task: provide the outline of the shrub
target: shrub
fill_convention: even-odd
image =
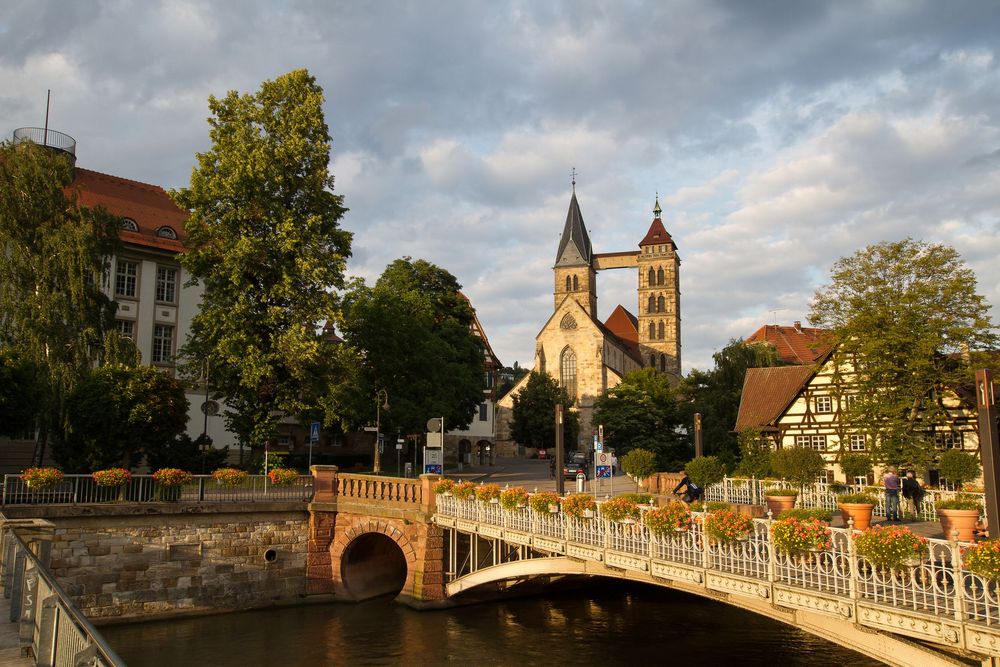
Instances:
[[[764,494],[765,496],[782,497],[792,497],[796,496],[800,493],[797,489],[787,488],[772,488],[765,490]]]
[[[684,503],[672,502],[663,507],[646,512],[643,516],[643,522],[652,534],[660,537],[688,530],[692,527],[693,520],[690,509]]]
[[[941,454],[938,466],[940,475],[960,488],[965,483],[973,480],[979,475],[980,467],[975,455],[970,453],[952,449]]]
[[[648,450],[642,449],[633,449],[622,456],[620,460],[623,471],[637,480],[641,480],[649,477],[657,471],[657,465],[656,454]]]
[[[685,470],[692,482],[701,487],[706,488],[711,485],[720,482],[725,476],[725,468],[721,461],[715,456],[696,457],[685,465]]]
[[[277,486],[289,486],[294,484],[299,478],[299,474],[297,470],[289,468],[279,467],[270,469],[267,475],[272,485]]]
[[[434,493],[439,495],[449,493],[451,492],[455,485],[454,480],[447,478],[442,478],[435,483],[433,487]]]
[[[752,518],[738,514],[730,510],[723,510],[709,513],[704,519],[704,528],[707,535],[711,538],[722,543],[732,543],[748,535],[753,525]]]
[[[907,527],[879,525],[871,527],[855,536],[857,552],[878,569],[897,569],[906,565],[911,561],[926,556],[928,539],[913,533]]]
[[[723,501],[710,501],[704,504],[704,511],[711,513],[716,512],[732,510],[732,505]]]
[[[583,518],[586,510],[593,512],[597,510],[597,503],[592,495],[585,493],[577,493],[568,496],[562,503],[563,511],[568,515],[574,518],[579,519]]]
[[[748,428],[741,431],[737,437],[740,449],[740,455],[741,459],[736,469],[736,474],[748,477],[761,478],[768,476],[771,472],[770,463],[770,446],[768,441],[758,429]]]
[[[965,569],[988,580],[995,581],[1000,580],[1000,538],[981,542],[962,550],[963,562]]]
[[[815,519],[820,521],[829,523],[832,519],[832,511],[820,508],[793,508],[780,512],[778,519],[794,518],[800,520],[811,520]]]
[[[982,506],[978,498],[974,496],[964,495],[960,495],[952,499],[938,500],[935,504],[935,509],[956,510],[973,510],[982,511]]]
[[[648,493],[628,493],[624,494],[621,494],[621,497],[627,498],[638,505],[649,505],[652,500],[653,502],[653,496]]]
[[[455,497],[461,500],[467,500],[472,498],[475,494],[477,485],[470,481],[463,481],[463,482],[456,484],[452,487],[452,492]]]
[[[622,522],[628,519],[635,520],[639,518],[640,512],[636,504],[631,500],[625,496],[618,496],[605,501],[600,504],[600,512],[602,517],[613,522]]]
[[[212,474],[212,479],[221,485],[229,487],[237,487],[244,483],[248,478],[248,474],[246,471],[234,468],[221,468],[216,470]]]
[[[162,486],[179,487],[191,482],[192,477],[191,473],[177,468],[163,468],[153,472],[153,479]]]
[[[840,467],[847,480],[853,480],[858,477],[866,477],[873,473],[873,465],[870,457],[864,454],[858,453],[843,453],[840,458]]]
[[[542,513],[546,513],[550,512],[550,506],[559,506],[561,501],[559,496],[553,492],[544,491],[535,493],[530,496],[529,505],[535,512]]]
[[[503,490],[500,496],[500,503],[503,508],[507,510],[513,510],[527,505],[529,496],[528,492],[524,489],[520,487],[514,487]]]
[[[811,483],[826,470],[826,465],[822,455],[819,451],[802,447],[790,447],[772,451],[771,456],[771,466],[777,474],[801,487]]]
[[[827,550],[830,546],[830,536],[831,532],[828,525],[817,519],[801,519],[793,517],[787,517],[775,521],[771,527],[771,541],[774,547],[778,552],[792,555],[814,550]]]
[[[23,472],[20,477],[30,489],[49,489],[55,487],[63,481],[64,475],[62,471],[57,468],[51,467],[30,467]]]
[[[477,500],[484,503],[488,503],[494,500],[498,500],[501,494],[501,489],[499,485],[495,483],[486,483],[488,484],[483,484],[476,488],[475,493]]]
[[[131,472],[124,468],[110,468],[112,469],[101,470],[93,472],[91,476],[97,486],[104,487],[120,487],[126,485],[131,479]]]
[[[869,493],[849,493],[837,496],[838,503],[843,504],[869,504],[874,505],[877,503],[877,499]]]

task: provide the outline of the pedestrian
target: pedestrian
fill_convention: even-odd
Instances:
[[[921,503],[924,496],[925,492],[913,470],[908,470],[902,481],[901,490],[906,506],[905,513],[912,513],[915,520],[919,520],[921,509]]]
[[[886,518],[888,522],[900,522],[899,505],[900,479],[897,474],[897,467],[891,466],[885,474],[883,480],[885,495],[885,504]]]
[[[618,460],[615,454],[611,453],[610,461],[611,465],[611,469],[612,475],[617,474]]]
[[[549,458],[549,467],[550,479],[555,479],[555,458]]]

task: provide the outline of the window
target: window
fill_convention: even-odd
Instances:
[[[658,322],[658,338],[662,340],[665,336],[665,326],[663,321]]]
[[[849,436],[849,445],[850,451],[866,451],[866,437],[861,434],[853,434]]]
[[[566,276],[566,290],[567,292],[571,291],[571,280],[570,276]]]
[[[857,476],[853,478],[853,484],[860,486],[866,486],[870,483],[866,476]]]
[[[947,449],[963,449],[963,440],[961,432],[947,431],[934,433],[934,440],[936,449],[942,450]]]
[[[660,268],[657,273],[657,284],[659,285],[663,285],[665,276],[664,272],[662,268]]]
[[[648,274],[648,286],[652,286],[655,285],[655,273],[654,269],[650,268]]]
[[[656,356],[655,354],[651,354],[649,360],[649,367],[654,368],[656,367]]]
[[[562,319],[560,323],[560,328],[569,330],[577,328],[577,324],[575,320],[572,315],[567,313]]]
[[[163,267],[157,267],[155,297],[157,301],[171,303],[175,303],[176,294],[177,270],[173,268]]]
[[[651,294],[648,299],[648,303],[647,312],[651,313],[655,312],[655,300],[654,298]]]
[[[136,222],[132,219],[127,217],[122,219],[121,224],[121,228],[126,231],[134,232],[138,232],[138,227]]]
[[[829,413],[833,412],[832,399],[830,396],[817,396],[815,399],[815,408],[817,413]]]
[[[649,339],[651,340],[655,339],[655,324],[656,323],[650,322],[649,327]]]
[[[116,265],[115,288],[115,295],[134,298],[137,292],[138,267],[138,262],[123,260],[118,260]]]
[[[844,397],[844,404],[847,410],[853,410],[856,406],[860,397],[856,394],[849,394]]]
[[[568,393],[571,398],[577,397],[577,381],[576,356],[572,349],[567,347],[562,353],[561,366],[561,383]]]
[[[574,290],[575,291],[579,290],[578,278],[575,274],[572,278],[573,291]]]
[[[660,356],[660,370],[661,372],[666,370],[666,356],[662,353]]]
[[[479,406],[479,421],[483,422],[488,421],[488,405],[485,403],[481,403]]]
[[[657,312],[665,312],[665,300],[664,296],[660,295],[657,300]]]
[[[119,334],[134,341],[135,339],[134,331],[135,327],[135,322],[131,320],[126,320],[118,319],[116,322],[116,328]]]
[[[173,327],[168,325],[156,324],[153,331],[152,363],[165,364],[170,363],[172,355],[173,333]]]
[[[163,226],[157,229],[156,234],[158,237],[175,240],[177,239],[177,235],[174,229],[168,226]]]
[[[493,373],[488,371],[484,373],[484,389],[491,389],[493,386]]]
[[[795,435],[795,447],[809,448],[823,451],[827,449],[826,435]]]

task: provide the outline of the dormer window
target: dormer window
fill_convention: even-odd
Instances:
[[[168,226],[162,226],[156,230],[156,235],[159,237],[173,240],[177,240],[177,235],[174,229]]]
[[[138,225],[133,219],[125,217],[126,218],[122,218],[121,224],[121,228],[126,231],[134,232],[138,232]]]

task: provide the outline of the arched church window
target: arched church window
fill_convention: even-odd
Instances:
[[[566,279],[566,290],[567,292],[571,291],[571,278],[567,274]]]
[[[666,357],[663,353],[660,356],[660,371],[665,371],[666,369]]]
[[[658,322],[658,338],[662,340],[665,336],[664,337],[665,331],[665,326],[663,321]]]
[[[665,312],[665,300],[664,296],[660,295],[657,300],[657,312]]]
[[[650,354],[649,363],[650,367],[655,369],[656,365],[656,355],[654,354]]]
[[[651,286],[655,284],[655,273],[654,269],[650,268],[649,270],[648,277],[648,285]]]
[[[577,328],[577,323],[575,319],[572,315],[567,313],[560,322],[560,328],[570,330]]]
[[[577,392],[576,355],[571,348],[567,347],[562,353],[561,366],[561,383],[571,398],[576,398]]]
[[[662,285],[664,284],[665,276],[664,272],[662,268],[660,268],[657,273],[657,283],[658,285]]]
[[[572,278],[573,290],[575,291],[579,290],[578,278],[575,274]]]
[[[654,298],[651,294],[648,299],[648,303],[647,312],[651,312],[649,313],[655,312],[655,305]]]
[[[649,327],[649,339],[655,339],[655,324],[652,322],[650,322]]]

